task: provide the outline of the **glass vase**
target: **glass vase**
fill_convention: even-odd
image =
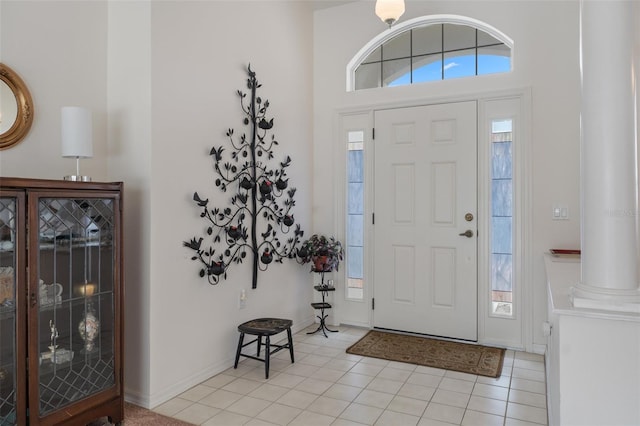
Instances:
[[[84,342],[84,353],[92,353],[95,349],[95,342],[98,336],[100,328],[100,322],[92,308],[88,308],[78,326],[79,333]]]

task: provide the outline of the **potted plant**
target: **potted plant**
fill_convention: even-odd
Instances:
[[[303,264],[312,262],[311,272],[330,272],[334,270],[338,271],[339,262],[343,260],[343,249],[341,243],[333,237],[327,237],[323,235],[314,234],[308,240],[304,241],[298,251],[298,256]]]

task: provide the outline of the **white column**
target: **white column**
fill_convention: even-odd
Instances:
[[[640,312],[638,230],[638,185],[636,139],[636,101],[634,67],[634,6],[632,1],[602,1],[582,0],[581,5],[581,21],[580,46],[582,103],[581,122],[581,174],[582,244],[581,281],[573,290],[573,302],[575,307],[587,307],[611,310]]]

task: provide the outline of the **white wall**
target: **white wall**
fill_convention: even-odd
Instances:
[[[533,297],[523,303],[534,306],[527,346],[531,351],[532,344],[542,345],[546,343],[541,331],[541,323],[546,319],[546,293],[542,253],[553,247],[579,248],[579,120],[578,27],[579,5],[577,1],[555,2],[521,1],[516,2],[492,1],[411,1],[406,3],[406,12],[402,20],[433,14],[456,14],[478,19],[502,31],[514,40],[513,72],[507,75],[495,75],[469,79],[451,80],[384,89],[377,89],[346,93],[346,64],[368,42],[387,27],[375,16],[373,2],[358,2],[316,12],[314,26],[314,220],[316,231],[331,232],[335,227],[333,216],[324,214],[333,204],[332,185],[327,184],[326,179],[331,173],[333,119],[338,109],[404,101],[409,102],[426,101],[471,93],[482,93],[507,89],[532,88],[532,207]],[[551,221],[551,208],[554,202],[565,202],[569,206],[571,219],[567,221]]]
[[[597,425],[637,425],[640,421],[640,409],[637,404],[640,397],[640,364],[638,358],[640,343],[640,324],[636,318],[629,320],[622,319],[588,318],[572,315],[560,315],[557,322],[557,330],[560,342],[558,349],[559,353],[559,412],[555,413],[557,420],[556,425],[574,425],[578,426]]]
[[[199,217],[200,211],[191,198],[195,190],[216,205],[226,206],[231,195],[221,193],[214,185],[213,164],[208,152],[213,145],[227,145],[225,133],[228,128],[244,131],[237,89],[246,90],[246,67],[249,62],[263,86],[258,93],[270,102],[269,114],[276,119],[273,133],[280,142],[274,151],[276,162],[290,154],[293,161],[288,171],[291,185],[297,187],[295,216],[309,233],[311,196],[312,81],[312,12],[307,2],[220,1],[210,2],[175,2],[153,2],[151,17],[152,150],[151,155],[150,239],[147,248],[150,252],[150,383],[149,405],[154,405],[181,390],[231,366],[238,338],[237,325],[249,319],[264,316],[292,318],[297,328],[310,323],[314,317],[309,305],[312,293],[308,268],[289,262],[271,265],[268,271],[259,273],[257,289],[251,290],[250,262],[230,267],[227,280],[213,287],[198,277],[199,266],[190,260],[192,252],[182,246],[182,242],[204,233],[206,223]],[[241,289],[246,289],[248,297],[245,310],[237,309]]]
[[[107,154],[106,136],[107,132],[106,91],[107,4],[103,1],[80,2],[24,1],[3,0],[0,4],[1,61],[17,72],[24,81],[32,95],[34,106],[34,121],[29,133],[19,144],[7,150],[0,151],[0,176],[6,176],[59,179],[66,175],[75,174],[76,168],[75,159],[61,158],[60,123],[60,110],[62,106],[78,105],[90,108],[93,116],[94,158],[81,160],[81,174],[92,176],[94,181],[106,180],[107,176]]]
[[[124,240],[126,300],[125,307],[125,390],[128,399],[147,402],[150,389],[150,304],[151,300],[150,275],[150,236],[151,149],[151,2],[110,2],[108,10],[108,116],[109,174],[124,182]]]
[[[74,161],[60,158],[59,110],[62,105],[83,104],[94,110],[94,158],[82,162],[83,171],[97,180],[124,180],[126,314],[125,323],[125,388],[128,400],[153,407],[232,365],[238,338],[237,325],[251,318],[274,316],[292,318],[296,330],[312,323],[312,280],[307,267],[286,261],[259,273],[257,290],[251,290],[251,263],[231,266],[228,279],[213,287],[198,277],[199,268],[182,242],[203,233],[205,226],[191,197],[196,190],[216,204],[227,205],[230,194],[221,194],[213,184],[212,163],[208,153],[212,145],[227,144],[224,132],[231,127],[241,132],[243,119],[235,90],[246,88],[245,66],[250,62],[263,85],[259,95],[271,101],[270,115],[276,119],[273,132],[280,143],[275,151],[275,162],[290,154],[293,161],[288,170],[291,185],[298,188],[294,215],[308,235],[311,231],[312,45],[312,10],[309,2],[220,1],[200,2],[119,2],[25,2],[3,1],[0,5],[2,61],[19,72],[31,90],[35,106],[35,122],[28,136],[20,145],[0,153],[0,173],[4,176],[58,178],[74,170]],[[246,309],[237,308],[241,289],[247,289]]]

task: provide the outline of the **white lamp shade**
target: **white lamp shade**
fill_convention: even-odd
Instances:
[[[376,15],[384,22],[390,25],[399,19],[405,11],[405,7],[404,0],[377,0],[376,2],[375,11]]]
[[[90,158],[93,156],[92,135],[92,122],[91,111],[86,108],[73,106],[69,107],[63,107],[61,111],[61,127],[62,157],[85,158]]]

